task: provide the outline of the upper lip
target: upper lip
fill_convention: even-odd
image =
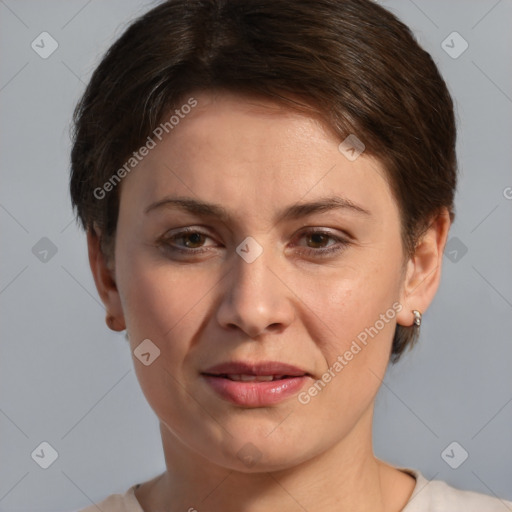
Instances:
[[[265,361],[252,363],[240,361],[236,361],[232,362],[226,362],[215,365],[202,372],[203,374],[218,375],[230,374],[233,375],[245,375],[264,376],[275,375],[300,376],[309,375],[309,373],[298,367],[285,363],[274,361]]]

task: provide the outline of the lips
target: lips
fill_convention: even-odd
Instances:
[[[233,362],[223,363],[207,369],[202,375],[205,381],[214,392],[223,399],[235,405],[247,407],[264,407],[276,404],[298,393],[311,378],[310,374],[300,368],[284,363],[270,361],[257,363]]]

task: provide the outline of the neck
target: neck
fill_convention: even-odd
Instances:
[[[356,427],[336,445],[293,467],[278,471],[242,472],[222,467],[192,451],[179,440],[165,425],[160,424],[167,471],[135,494],[145,511],[164,510],[172,512],[195,510],[199,512],[265,512],[269,510],[279,510],[283,512],[311,511],[320,510],[328,512],[357,512],[371,510],[375,512],[396,512],[405,506],[414,486],[414,479],[380,461],[373,455],[371,434],[372,410],[368,410]]]

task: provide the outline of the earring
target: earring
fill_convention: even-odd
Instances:
[[[412,312],[414,316],[414,325],[418,327],[420,327],[422,318],[422,315],[420,311],[416,310],[412,310]]]

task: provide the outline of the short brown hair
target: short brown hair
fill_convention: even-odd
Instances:
[[[100,200],[94,194],[147,138],[170,111],[178,107],[192,91],[209,90],[228,91],[271,99],[291,108],[319,113],[342,139],[353,133],[366,145],[365,153],[377,158],[383,165],[400,212],[404,257],[412,255],[418,239],[436,215],[446,207],[453,222],[457,164],[455,150],[456,130],[452,99],[446,85],[430,55],[419,46],[409,28],[388,11],[369,0],[167,0],[133,22],[108,51],[95,71],[75,110],[70,187],[72,204],[84,230],[99,226],[102,232],[102,248],[108,260],[112,258],[118,216],[120,185]],[[396,326],[390,361],[396,362],[407,346],[412,346],[418,337],[417,327]]]

